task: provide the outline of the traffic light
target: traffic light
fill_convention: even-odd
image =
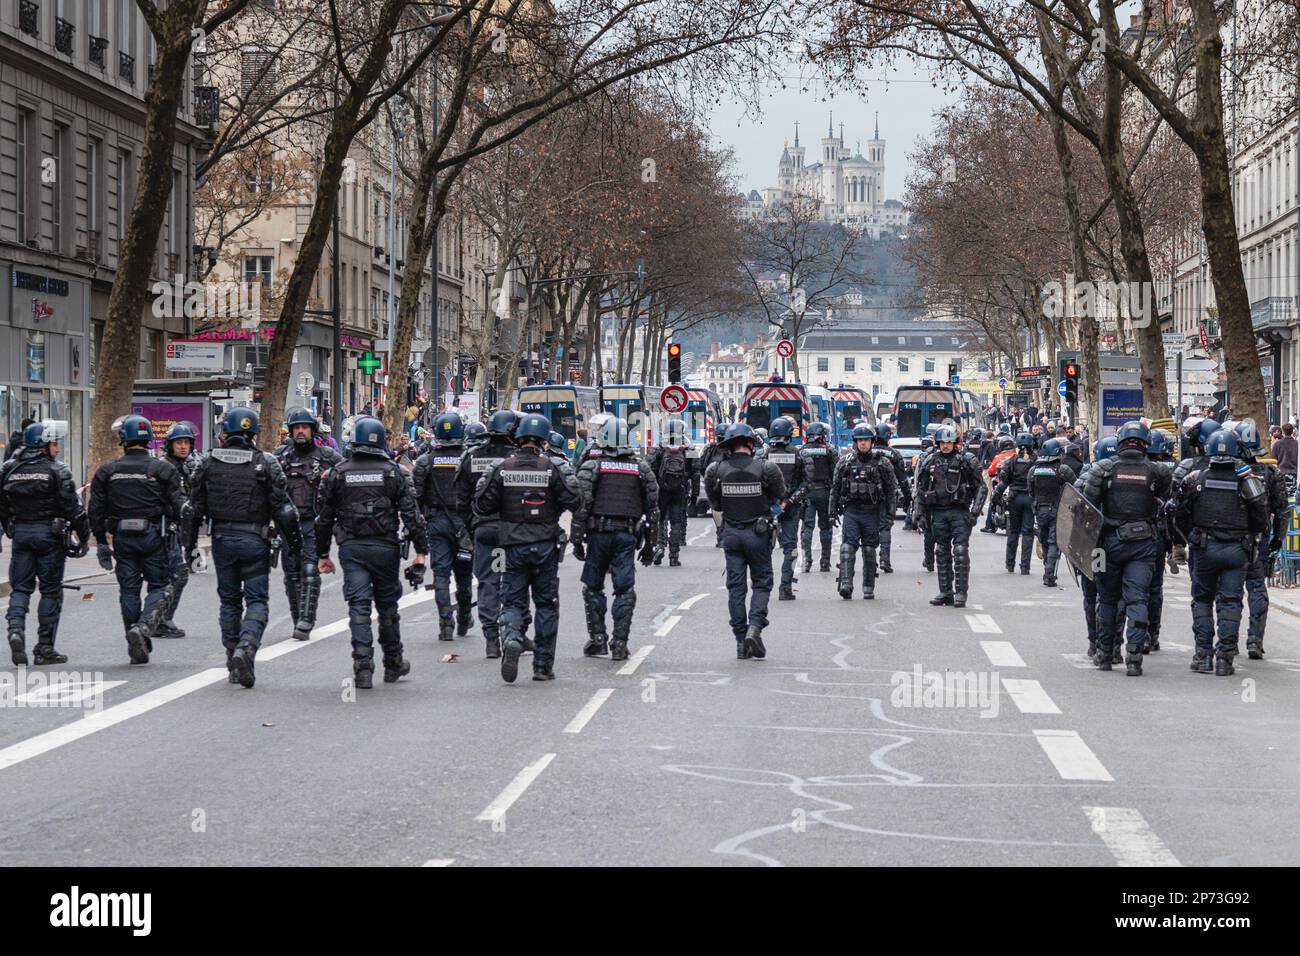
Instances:
[[[953,384],[958,378],[959,373],[957,363],[951,361],[948,365],[948,380],[949,384]]]
[[[675,342],[667,344],[668,374],[668,379],[669,383],[679,383],[681,379],[681,356],[682,348],[680,344]]]
[[[1067,404],[1077,404],[1078,400],[1079,366],[1077,362],[1071,360],[1063,363],[1062,372],[1065,389],[1064,397]]]

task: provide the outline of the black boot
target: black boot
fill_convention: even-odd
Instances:
[[[372,689],[373,685],[373,663],[372,659],[363,659],[354,661],[354,687],[358,689]]]
[[[1057,579],[1051,576],[1045,575],[1043,581],[1043,586],[1049,588],[1057,588]]]
[[[454,638],[455,624],[452,616],[440,617],[439,624],[439,631],[438,640],[451,642]]]
[[[457,604],[456,611],[456,633],[458,637],[464,637],[468,632],[472,624],[472,610],[470,604]]]
[[[670,549],[669,554],[669,567],[677,567],[681,566],[681,563],[678,550],[674,549]]]
[[[485,636],[485,655],[487,659],[497,659],[501,657],[501,649],[499,639],[496,634]]]
[[[854,581],[855,565],[855,550],[847,545],[841,545],[839,561],[837,589],[840,596],[844,599],[848,600],[852,598]]]
[[[234,685],[238,685],[239,681],[234,669],[233,660],[233,649],[227,648],[226,653],[226,664],[228,672],[228,683]]]
[[[1232,676],[1235,672],[1232,655],[1224,655],[1217,658],[1214,665],[1214,674],[1217,676]]]
[[[553,671],[552,665],[548,664],[534,666],[532,678],[535,681],[553,681],[555,678]]]
[[[68,659],[66,656],[56,651],[53,645],[39,643],[34,647],[33,663],[36,665],[57,665],[67,663]]]
[[[758,660],[765,660],[765,647],[761,638],[762,628],[756,625],[751,625],[748,629],[744,642],[744,646],[750,658]]]
[[[395,658],[385,657],[383,662],[384,668],[383,683],[393,683],[410,673],[411,664],[400,655]]]
[[[1015,566],[1014,562],[1006,563],[1006,569],[1007,573],[1015,573]]]
[[[1214,672],[1214,664],[1211,653],[1206,651],[1197,650],[1194,653],[1190,666],[1190,670],[1197,673],[1210,674]]]
[[[589,657],[594,657],[603,656],[609,653],[610,649],[606,633],[591,634],[583,649],[584,656]]]
[[[1098,644],[1094,662],[1097,668],[1101,671],[1111,671],[1113,666],[1113,655],[1111,649],[1107,648],[1103,645]]]
[[[931,557],[923,560],[923,569],[927,572],[934,572],[935,568],[934,559]]]
[[[737,659],[742,660],[748,659],[749,655],[746,645],[743,639],[737,641],[736,646],[736,655]]]
[[[796,600],[791,584],[784,583],[780,585],[778,599],[783,601]]]
[[[524,648],[523,642],[518,636],[511,634],[503,643],[500,668],[502,678],[508,683],[513,683],[517,677],[518,671],[518,662]]]
[[[1264,651],[1262,645],[1262,640],[1254,642],[1247,641],[1247,650],[1248,658],[1252,660],[1259,660],[1264,658]]]
[[[955,598],[952,593],[940,593],[930,600],[929,604],[936,606],[953,606]]]
[[[1031,568],[1027,565],[1020,567],[1020,574],[1028,576],[1031,572]]]
[[[625,661],[629,658],[627,641],[615,639],[610,646],[610,656],[612,661]]]
[[[143,627],[138,624],[128,629],[126,636],[130,661],[134,665],[149,663],[149,652]]]
[[[1097,651],[1097,646],[1095,640],[1088,640],[1087,658],[1095,663],[1095,658]]]
[[[893,573],[890,557],[888,554],[881,554],[879,561],[879,571],[882,573]]]
[[[186,632],[182,629],[176,626],[173,621],[164,619],[161,623],[158,633],[154,635],[161,639],[181,639],[186,636]]]
[[[252,688],[255,683],[254,663],[255,651],[248,647],[242,645],[236,648],[232,656],[231,663],[239,684],[245,688]]]
[[[11,652],[13,666],[27,666],[29,662],[26,652],[25,643],[25,631],[21,626],[15,627],[12,621],[8,631],[8,641]]]
[[[1142,655],[1137,653],[1130,652],[1127,658],[1126,665],[1126,676],[1142,676]]]
[[[956,608],[964,608],[966,605],[967,595],[963,592],[954,592],[953,605]]]
[[[820,564],[819,569],[822,572],[829,572],[831,569],[830,559],[828,555],[823,554]]]

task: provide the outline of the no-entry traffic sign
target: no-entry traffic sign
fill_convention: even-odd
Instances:
[[[788,358],[794,354],[794,343],[790,340],[783,339],[779,341],[776,346],[776,350],[778,355],[783,358]]]
[[[661,405],[665,411],[674,414],[684,411],[687,406],[689,399],[686,389],[679,385],[671,385],[663,389],[661,396]]]

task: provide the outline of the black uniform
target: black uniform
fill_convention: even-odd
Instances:
[[[1249,608],[1247,649],[1250,659],[1261,659],[1264,653],[1263,644],[1269,606],[1268,581],[1275,555],[1282,549],[1289,520],[1289,496],[1285,480],[1274,463],[1248,458],[1254,474],[1264,485],[1270,522],[1268,531],[1259,535],[1254,546],[1254,556],[1248,568],[1245,584]]]
[[[535,447],[524,446],[490,469],[477,486],[473,500],[474,513],[480,517],[497,517],[496,537],[505,552],[505,569],[501,579],[502,676],[512,682],[518,657],[525,643],[525,620],[529,607],[530,591],[535,610],[534,678],[541,680],[552,679],[558,629],[558,543],[562,532],[558,522],[563,511],[577,511],[582,502],[573,472],[560,469]]]
[[[462,521],[473,533],[473,573],[477,583],[478,616],[485,640],[488,658],[500,656],[499,621],[501,606],[501,581],[505,562],[499,559],[498,517],[496,513],[478,514],[472,506],[477,483],[496,465],[501,463],[515,451],[514,443],[506,436],[493,435],[485,442],[464,455],[457,470],[455,482],[457,506]]]
[[[152,631],[161,624],[169,577],[162,521],[180,521],[185,501],[181,475],[166,459],[153,458],[144,447],[128,447],[121,457],[103,463],[92,478],[89,512],[90,527],[97,541],[101,564],[107,565],[111,554],[119,587],[120,608],[133,663],[147,663]],[[148,587],[142,612],[140,593],[142,579]],[[111,552],[107,539],[112,536]]]
[[[1066,484],[1072,484],[1076,478],[1074,471],[1065,462],[1040,460],[1034,463],[1029,473],[1028,488],[1033,504],[1039,542],[1043,548],[1044,560],[1043,584],[1052,587],[1056,586],[1057,571],[1060,554],[1056,537],[1057,514],[1062,490]]]
[[[460,511],[456,483],[464,452],[462,443],[439,443],[439,445],[417,459],[412,475],[414,492],[427,524],[428,552],[440,622],[439,635],[440,640],[452,640],[453,627],[463,637],[471,623],[472,604],[473,543],[465,520]],[[451,584],[454,575],[456,586],[455,624],[453,620]]]
[[[772,530],[775,525],[774,512],[787,494],[778,465],[741,453],[734,453],[728,458],[711,464],[705,475],[705,487],[712,509],[722,515],[722,543],[725,553],[730,624],[738,646],[738,656],[746,657],[746,646],[761,638],[761,632],[768,624],[767,609],[774,578],[772,566]],[[746,611],[747,573],[753,593]]]
[[[285,564],[303,562],[302,538],[297,511],[287,493],[285,476],[274,455],[257,450],[244,435],[229,435],[223,448],[214,449],[195,472],[187,550],[192,552],[202,520],[211,521],[212,555],[217,575],[220,604],[219,623],[231,681],[253,687],[253,662],[269,618],[270,542],[277,527],[287,549]],[[238,650],[239,662],[233,661]]]
[[[763,459],[776,465],[781,473],[786,491],[784,507],[777,519],[778,541],[782,550],[782,562],[779,586],[780,600],[794,599],[792,584],[799,540],[801,513],[807,487],[804,460],[786,441],[771,445]]]
[[[77,494],[75,483],[66,464],[51,458],[43,448],[22,448],[0,468],[0,526],[12,540],[9,574],[11,592],[6,618],[11,655],[16,666],[26,664],[25,627],[31,596],[39,584],[38,627],[34,658],[36,664],[63,663],[67,660],[54,649],[61,612],[64,568],[69,549],[68,531],[75,532],[80,543],[79,552],[84,555],[89,538],[89,521]]]
[[[1091,465],[1081,483],[1081,493],[1102,511],[1105,520],[1099,544],[1105,555],[1104,566],[1097,573],[1098,607],[1098,628],[1095,663],[1109,671],[1117,648],[1119,607],[1122,601],[1127,622],[1127,648],[1130,660],[1136,663],[1135,672],[1140,673],[1141,658],[1148,633],[1149,614],[1148,596],[1159,544],[1157,522],[1162,500],[1169,495],[1171,478],[1165,466],[1148,460],[1140,448],[1123,448],[1116,456]]]
[[[924,506],[918,493],[913,495],[913,525],[921,532],[923,539],[923,569],[931,573],[935,568],[935,548],[934,529],[930,522],[923,521],[917,522],[924,510]],[[920,475],[924,473],[932,457],[939,452],[936,448],[923,449],[914,461],[913,488],[919,485]]]
[[[877,565],[876,549],[879,545],[885,502],[892,508],[897,489],[893,464],[889,458],[873,449],[865,454],[855,449],[840,457],[833,475],[829,506],[833,516],[841,518],[841,541],[838,591],[846,599],[852,596],[856,552],[860,547],[863,551],[863,598],[873,599]]]
[[[1005,461],[998,470],[997,483],[992,496],[996,499],[1005,493],[1007,508],[1007,537],[1005,562],[1007,571],[1015,571],[1018,543],[1020,547],[1020,569],[1023,574],[1029,574],[1034,537],[1035,521],[1034,499],[1029,492],[1029,475],[1035,464],[1033,456],[1023,454],[1021,448],[1016,456]]]
[[[891,573],[892,529],[895,519],[897,509],[900,503],[905,514],[911,513],[911,488],[905,460],[899,451],[886,445],[874,448],[890,465],[893,471],[896,488],[896,493],[887,500],[881,502],[881,512],[879,558],[880,570],[886,573]]]
[[[399,517],[407,538],[421,545],[427,538],[427,530],[409,480],[398,464],[385,456],[355,451],[351,458],[334,466],[322,479],[318,499],[316,559],[328,559],[333,538],[337,539],[344,578],[343,591],[348,605],[353,664],[358,686],[368,687],[373,670],[372,603],[378,617],[378,638],[383,654],[384,682],[393,682],[410,670],[403,658],[398,601],[401,595]]]
[[[317,549],[316,534],[317,496],[323,475],[343,458],[329,446],[319,446],[311,441],[301,444],[291,440],[278,448],[275,454],[284,473],[287,492],[297,510],[303,540],[301,565],[286,557],[283,565],[285,588],[295,627],[295,637],[306,640],[315,624],[320,593],[321,581],[316,559]]]
[[[926,459],[918,475],[916,494],[925,524],[934,535],[937,560],[940,594],[932,603],[965,605],[970,570],[969,541],[971,531],[976,519],[971,510],[980,481],[979,464],[972,456],[955,448],[947,454],[937,449]]]
[[[573,521],[575,553],[583,552],[582,590],[589,638],[583,654],[594,657],[612,651],[614,660],[625,659],[636,598],[635,585],[635,556],[638,528],[643,529],[649,551],[656,551],[656,534],[660,532],[658,484],[649,461],[638,460],[632,449],[619,449],[588,460],[578,469],[577,484],[582,498]],[[604,585],[607,573],[611,576],[613,589],[613,644],[608,643],[605,620],[607,606]],[[684,510],[684,496],[679,497]]]
[[[185,544],[183,530],[178,522],[173,522],[169,527],[166,540],[167,546],[168,570],[170,578],[166,593],[166,604],[162,611],[159,633],[153,636],[182,637],[185,633],[175,626],[173,618],[181,596],[188,582],[190,568],[185,556]],[[204,458],[202,453],[194,450],[184,460],[175,456],[170,451],[175,446],[168,442],[165,459],[175,467],[180,475],[183,492],[187,500],[192,494],[193,479]]]
[[[1264,484],[1247,466],[1232,459],[1214,457],[1206,468],[1188,473],[1179,487],[1176,507],[1178,522],[1196,556],[1192,564],[1192,609],[1195,646],[1191,669],[1204,673],[1232,674],[1232,662],[1237,652],[1244,583],[1259,539],[1269,528],[1268,497]],[[1218,640],[1215,644],[1215,606],[1218,620]]]
[[[699,480],[699,460],[691,457],[687,445],[677,446],[659,446],[651,450],[646,457],[646,461],[655,478],[659,492],[659,523],[655,564],[660,563],[666,545],[670,566],[680,566],[679,552],[686,540],[688,512],[688,503],[694,500],[692,494],[698,494]]]
[[[824,441],[806,443],[799,449],[798,456],[803,472],[805,484],[802,493],[802,520],[801,541],[804,559],[802,569],[806,572],[811,571],[813,525],[818,527],[821,549],[819,566],[821,571],[830,571],[832,531],[831,516],[829,509],[830,487],[838,452],[835,448],[827,446]]]

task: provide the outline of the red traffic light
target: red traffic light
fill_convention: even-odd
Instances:
[[[1077,378],[1079,373],[1077,365],[1073,363],[1067,363],[1064,368],[1064,373],[1066,378]]]
[[[669,357],[678,357],[681,352],[681,345],[677,343],[670,343],[667,347]]]

